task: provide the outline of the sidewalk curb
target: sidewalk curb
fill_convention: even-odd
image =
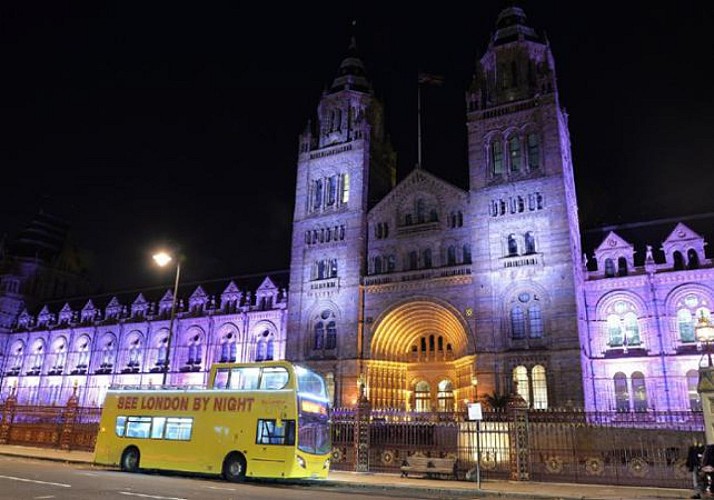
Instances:
[[[29,455],[21,453],[14,453],[10,451],[0,451],[0,456],[8,456],[16,458],[24,458],[58,462],[89,465],[95,467],[102,467],[101,465],[97,465],[92,462],[82,458],[60,457],[39,454],[35,455]]]

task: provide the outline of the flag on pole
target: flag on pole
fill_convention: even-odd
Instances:
[[[444,76],[420,72],[418,75],[418,83],[421,84],[435,85],[438,86],[444,84]]]

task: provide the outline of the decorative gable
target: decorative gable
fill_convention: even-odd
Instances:
[[[270,278],[266,277],[256,291],[256,306],[262,310],[272,309],[277,301],[278,289]]]
[[[38,315],[38,326],[46,326],[54,320],[54,316],[49,310],[47,306],[44,306]]]
[[[596,260],[598,272],[606,277],[625,276],[634,269],[634,249],[633,245],[622,238],[612,230],[605,238],[601,244],[595,249],[594,256]]]
[[[91,299],[89,299],[81,311],[81,320],[84,324],[84,322],[90,322],[96,318],[98,312]]]
[[[237,286],[233,281],[231,281],[221,295],[221,306],[224,312],[235,312],[236,308],[239,307],[243,296],[243,294]]]
[[[198,286],[191,296],[189,298],[189,308],[191,312],[199,312],[203,310],[208,300],[208,296],[201,286]]]
[[[27,309],[24,309],[20,315],[18,319],[18,326],[21,328],[29,328],[31,325],[33,317],[28,313]]]
[[[60,311],[59,314],[59,320],[60,324],[64,324],[68,323],[72,320],[73,314],[74,313],[68,303],[66,303]]]
[[[674,229],[663,243],[662,249],[665,255],[666,263],[674,269],[695,269],[708,262],[705,256],[705,250],[704,248],[707,244],[703,237],[682,223],[678,223]]]
[[[146,316],[149,304],[141,292],[137,297],[132,304],[131,308],[131,312],[132,316],[138,316],[142,317]]]
[[[117,318],[120,314],[123,306],[119,302],[115,295],[107,305],[105,309],[105,317],[108,319],[113,319]]]
[[[163,316],[169,314],[171,310],[173,302],[173,294],[171,290],[167,290],[160,300],[159,303],[159,315]]]

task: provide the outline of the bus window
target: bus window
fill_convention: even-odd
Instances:
[[[122,437],[123,437],[125,432],[126,418],[125,416],[118,416],[116,419],[115,431],[117,436]]]
[[[271,420],[259,419],[256,437],[256,444],[295,445],[295,420],[283,420],[281,426],[277,425],[276,420]]]
[[[223,368],[217,370],[214,382],[214,389],[226,389],[228,386],[229,373],[230,373],[228,369]]]
[[[289,377],[288,372],[284,367],[265,367],[262,372],[260,389],[277,390],[282,389],[287,385]]]
[[[126,437],[133,438],[148,438],[150,433],[151,423],[151,417],[128,417],[128,423],[126,431]]]
[[[231,370],[231,375],[229,379],[229,389],[248,390],[255,390],[258,388],[258,384],[260,371],[260,367],[243,367],[241,368],[235,368]]]
[[[326,398],[327,394],[323,378],[315,373],[300,367],[296,367],[296,371],[298,382],[298,392],[306,394],[311,394],[322,398]]]
[[[193,418],[180,418],[177,417],[173,418],[168,418],[166,425],[165,439],[174,440],[190,440],[192,431],[193,422]]]
[[[166,421],[166,417],[153,417],[153,423],[151,431],[151,439],[161,439],[163,436]]]

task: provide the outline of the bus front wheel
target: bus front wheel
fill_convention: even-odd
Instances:
[[[122,471],[131,472],[136,472],[139,468],[140,454],[137,448],[132,446],[125,449],[121,457],[120,466]]]
[[[240,482],[244,480],[246,473],[246,461],[242,454],[235,452],[230,454],[225,458],[223,466],[223,476],[227,481],[234,482]]]

